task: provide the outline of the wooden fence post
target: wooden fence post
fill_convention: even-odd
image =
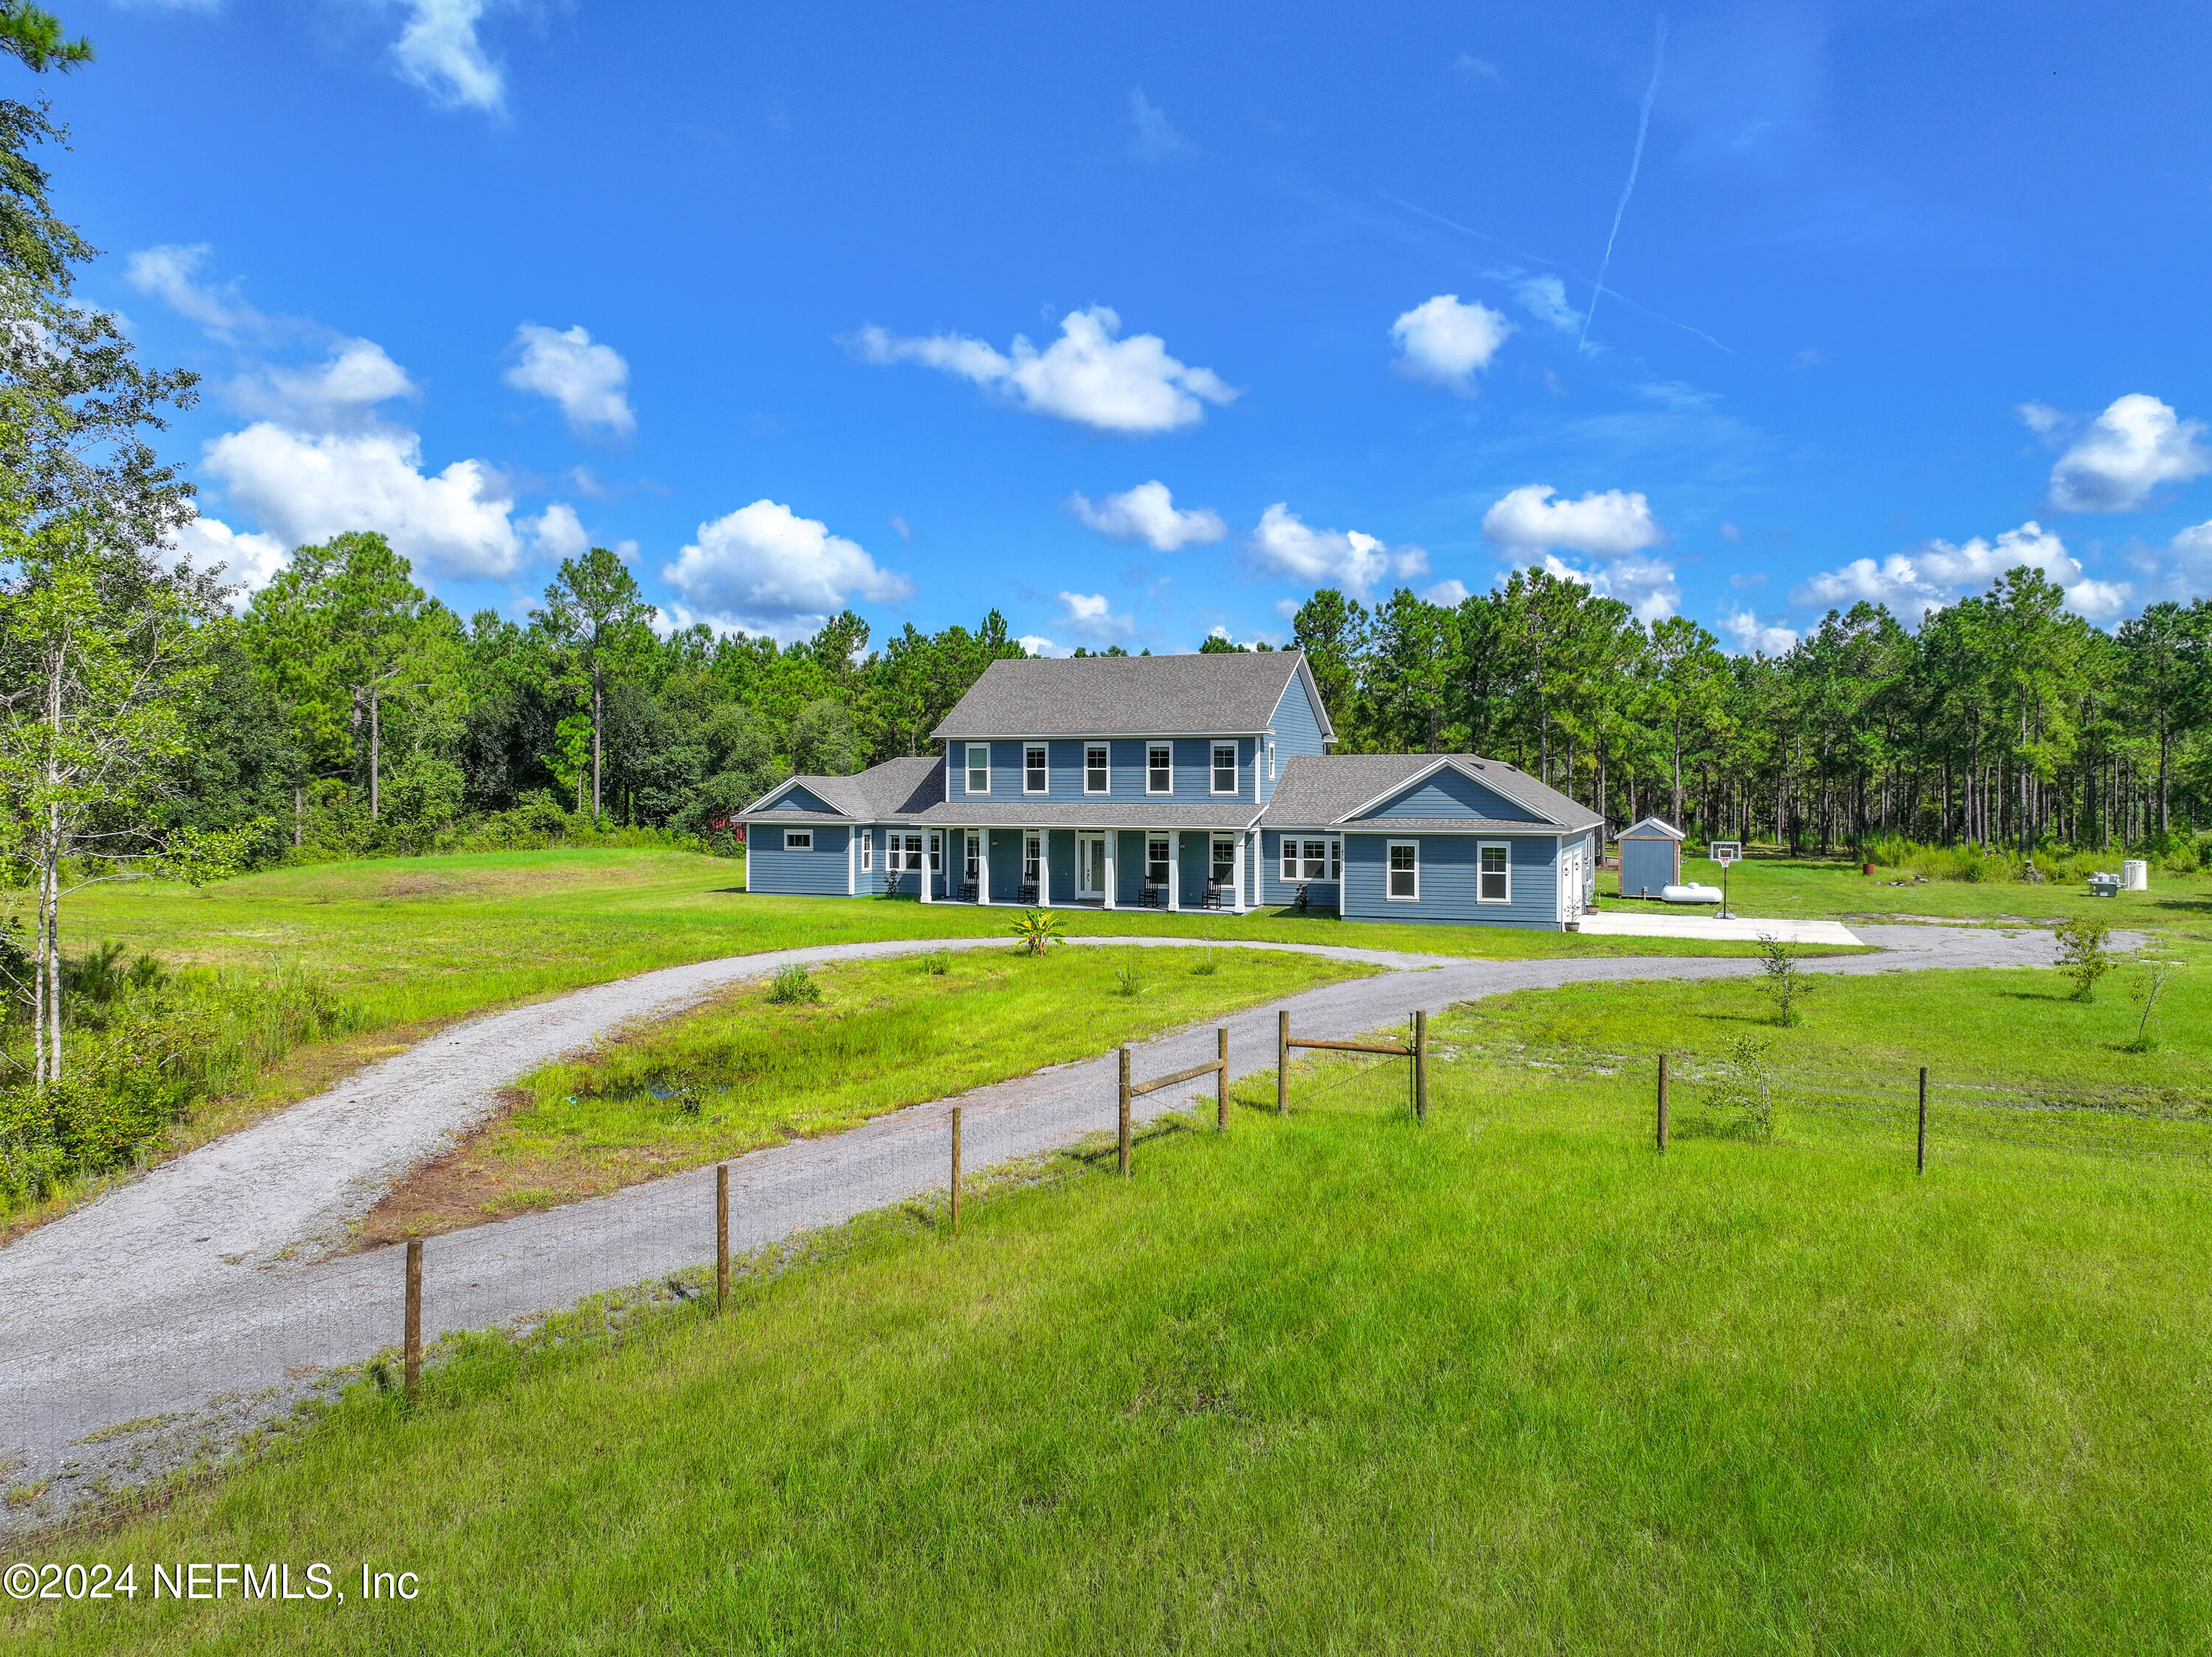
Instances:
[[[718,1314],[726,1307],[728,1295],[729,1273],[729,1173],[727,1164],[720,1164],[716,1171],[716,1305]]]
[[[951,1131],[950,1232],[957,1237],[960,1212],[962,1168],[962,1108],[956,1106],[951,1110]]]
[[[1286,1008],[1279,1011],[1278,1107],[1279,1116],[1287,1114],[1288,1091],[1287,1083],[1290,1033],[1290,1016]]]
[[[1218,1026],[1217,1130],[1225,1130],[1228,1120],[1229,1096],[1229,1034],[1227,1026]]]
[[[1662,1053],[1658,1057],[1656,1110],[1656,1149],[1662,1154],[1667,1150],[1668,1139],[1668,1056]]]
[[[1130,1173],[1131,1082],[1129,1050],[1125,1043],[1119,1050],[1118,1165],[1120,1174],[1125,1177]]]
[[[404,1281],[404,1396],[411,1406],[419,1398],[422,1356],[421,1308],[423,1243],[420,1239],[410,1240],[406,1246]]]
[[[1926,1156],[1928,1109],[1928,1068],[1923,1066],[1919,1068],[1917,1161],[1916,1173],[1924,1175]]]
[[[1427,1060],[1428,1041],[1425,1010],[1416,1010],[1413,1017],[1413,1060],[1415,1116],[1417,1123],[1425,1124],[1427,1106]]]

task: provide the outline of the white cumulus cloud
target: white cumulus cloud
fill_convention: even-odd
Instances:
[[[1568,564],[1555,554],[1546,553],[1541,567],[1553,577],[1585,585],[1599,594],[1626,603],[1637,618],[1648,624],[1676,613],[1680,595],[1672,567],[1665,562],[1631,556],[1614,559],[1597,567],[1587,569]]]
[[[235,379],[228,388],[229,399],[248,413],[270,418],[289,427],[320,430],[357,427],[372,419],[378,405],[391,399],[415,394],[418,389],[408,375],[374,341],[355,338],[340,340],[323,364],[302,369],[266,368]]]
[[[534,517],[520,521],[518,527],[530,537],[537,550],[548,559],[564,560],[579,557],[589,550],[590,540],[574,508],[564,502],[553,502]],[[624,543],[634,557],[635,543]]]
[[[408,19],[393,49],[402,75],[441,104],[500,113],[504,105],[503,74],[487,55],[477,34],[477,24],[487,7],[485,0],[407,0]]]
[[[460,460],[432,476],[422,472],[420,437],[411,432],[382,428],[358,433],[308,434],[263,421],[207,444],[204,468],[223,484],[231,501],[251,512],[262,527],[290,545],[320,541],[345,530],[374,530],[386,534],[397,551],[416,563],[465,578],[511,574],[521,560],[521,545],[512,519],[513,494],[502,478],[482,460]]]
[[[1120,318],[1106,306],[1069,312],[1061,323],[1061,336],[1042,351],[1018,334],[1006,354],[981,340],[957,336],[898,337],[871,325],[854,336],[851,344],[862,361],[878,364],[912,362],[957,375],[999,393],[1029,411],[1129,435],[1151,435],[1200,423],[1206,403],[1225,405],[1241,393],[1209,369],[1189,367],[1168,354],[1162,338],[1147,333],[1119,338]]]
[[[1723,632],[1734,643],[1738,654],[1778,656],[1786,652],[1799,640],[1797,631],[1781,624],[1762,622],[1753,609],[1742,608],[1723,617],[1721,624]]]
[[[1790,594],[1793,603],[1838,608],[1862,600],[1886,605],[1909,618],[1947,606],[1972,592],[1984,589],[2012,568],[2025,565],[2039,570],[2066,591],[2069,606],[2093,621],[2109,620],[2124,612],[2133,588],[2129,583],[2091,580],[2057,534],[2032,520],[1991,539],[1977,537],[1960,545],[1939,539],[1878,561],[1866,557],[1814,576]]]
[[[572,429],[581,434],[595,429],[624,436],[635,429],[635,416],[625,393],[629,369],[623,356],[605,344],[595,343],[581,325],[562,331],[526,321],[518,327],[513,345],[519,356],[503,377],[510,387],[544,396],[560,405]]]
[[[1470,595],[1469,590],[1464,582],[1457,578],[1448,578],[1421,592],[1419,595],[1425,602],[1446,607],[1456,607]]]
[[[1380,539],[1361,532],[1314,528],[1307,525],[1282,502],[1268,506],[1246,545],[1249,556],[1265,572],[1319,586],[1335,586],[1363,599],[1380,582],[1391,576],[1412,576],[1427,572],[1426,553],[1418,546],[1389,549]]]
[[[231,596],[234,607],[243,610],[253,594],[264,588],[289,560],[289,548],[275,537],[264,533],[236,532],[219,520],[200,515],[173,531],[165,563],[173,569],[186,563],[202,572],[221,569],[223,582],[238,588]]]
[[[1028,634],[1018,637],[1016,641],[1030,656],[1047,657],[1064,657],[1069,654],[1068,649],[1041,635]]]
[[[2206,429],[2201,422],[2179,420],[2174,409],[2153,396],[2136,393],[2118,398],[2082,433],[2054,465],[2050,481],[2050,504],[2065,511],[2126,511],[2142,506],[2160,485],[2190,480],[2212,469],[2212,453],[2201,442]],[[2021,412],[2033,429],[2047,432],[2055,422],[2054,411],[2030,404]]]
[[[1114,612],[1107,597],[1103,594],[1086,594],[1062,590],[1058,595],[1063,607],[1063,620],[1070,630],[1099,644],[1125,642],[1134,632],[1133,618]]]
[[[1474,375],[1486,366],[1514,328],[1503,314],[1479,302],[1462,303],[1455,294],[1436,295],[1398,317],[1389,331],[1401,352],[1395,367],[1409,376],[1465,395],[1473,393]]]
[[[1518,556],[1559,548],[1599,557],[1619,557],[1659,544],[1665,537],[1643,492],[1589,491],[1577,500],[1553,499],[1555,490],[1549,485],[1529,484],[1512,490],[1488,509],[1482,523],[1486,536]]]
[[[694,606],[727,625],[789,638],[809,634],[855,596],[891,603],[912,597],[915,588],[904,577],[878,567],[859,544],[830,533],[823,521],[799,517],[787,506],[763,498],[699,527],[696,541],[684,546],[662,575]]]
[[[1173,504],[1171,493],[1165,484],[1155,479],[1109,496],[1095,505],[1079,492],[1070,496],[1069,508],[1085,525],[1115,539],[1129,542],[1142,541],[1161,551],[1174,551],[1187,544],[1218,542],[1227,535],[1227,527],[1218,514],[1208,508],[1179,511]]]

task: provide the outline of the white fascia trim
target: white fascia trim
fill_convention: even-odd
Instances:
[[[1440,756],[1434,763],[1396,783],[1335,820],[1343,824],[1367,815],[1372,809],[1449,767],[1470,780],[1484,786],[1492,786],[1494,791],[1535,813],[1535,823],[1548,828],[1559,828],[1559,819],[1530,806],[1505,789],[1494,788],[1485,773],[1479,774],[1452,756]]]

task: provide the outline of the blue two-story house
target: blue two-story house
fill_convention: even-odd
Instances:
[[[1510,765],[1468,755],[1333,755],[1334,731],[1303,654],[1293,652],[996,661],[934,732],[942,755],[893,760],[850,777],[793,777],[741,813],[747,832],[747,890],[823,895],[910,894],[925,902],[1244,911],[1297,902],[1358,919],[1562,927],[1574,923],[1594,892],[1599,816]]]

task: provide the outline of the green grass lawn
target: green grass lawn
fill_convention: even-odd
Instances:
[[[583,1059],[547,1066],[521,1084],[522,1103],[455,1153],[423,1170],[368,1216],[364,1242],[397,1240],[568,1202],[786,1140],[840,1132],[878,1114],[1105,1051],[1118,1044],[1378,969],[1290,953],[1192,948],[1061,948],[1042,959],[1006,949],[947,951],[933,957],[832,965],[809,974],[818,1001],[779,1004],[761,984],[746,984],[695,1013],[638,1031]]]
[[[2154,870],[2147,892],[2130,892],[2111,899],[2092,899],[2084,883],[2053,880],[2037,885],[2016,880],[1930,880],[1918,884],[1893,884],[1911,876],[1878,865],[1874,877],[1863,875],[1860,862],[1844,859],[1759,855],[1734,867],[1729,888],[1731,907],[1746,916],[1881,920],[1895,916],[1966,922],[2044,923],[2090,914],[2116,927],[2182,932],[2212,941],[2212,874],[2173,874]],[[1722,885],[1722,869],[1705,858],[1686,855],[1682,867],[1684,881]],[[1617,890],[1616,876],[1609,872],[1601,878],[1601,897]],[[1628,901],[1617,906],[1632,911],[1664,906]],[[2109,867],[2118,868],[2119,855],[2114,853]]]
[[[1302,1065],[1289,1118],[1240,1109],[1230,1133],[1175,1132],[1141,1143],[1131,1180],[1098,1174],[1011,1187],[969,1208],[957,1240],[912,1208],[849,1228],[811,1264],[750,1278],[726,1318],[685,1307],[609,1342],[478,1342],[434,1369],[415,1413],[366,1388],[284,1451],[149,1515],[18,1556],[92,1562],[258,1560],[418,1573],[413,1605],[221,1603],[15,1606],[0,1624],[24,1653],[111,1651],[1594,1651],[2081,1652],[2200,1650],[2212,1625],[2212,1309],[2202,1261],[2212,1200],[2202,1002],[2179,1000],[2158,1052],[2122,1056],[2126,1002],[2055,1002],[2052,973],[1863,977],[1822,985],[1792,1032],[1772,1142],[1691,1131],[1653,1154],[1647,1052],[1661,1033],[1692,1072],[1763,1016],[1755,985],[1639,984],[1522,994],[1441,1019],[1430,1124],[1407,1121],[1400,1066]],[[1916,1179],[1903,1115],[1878,1126],[1819,1102],[1823,1086],[1919,1063],[1985,1093],[1971,1108],[1992,1119],[2094,1121],[2094,1140],[1971,1131],[1964,1101],[1946,1108],[1928,1176]],[[2163,1088],[2159,1100],[2065,1112],[2021,1089],[2043,1075],[2111,1091],[2099,1068]]]

